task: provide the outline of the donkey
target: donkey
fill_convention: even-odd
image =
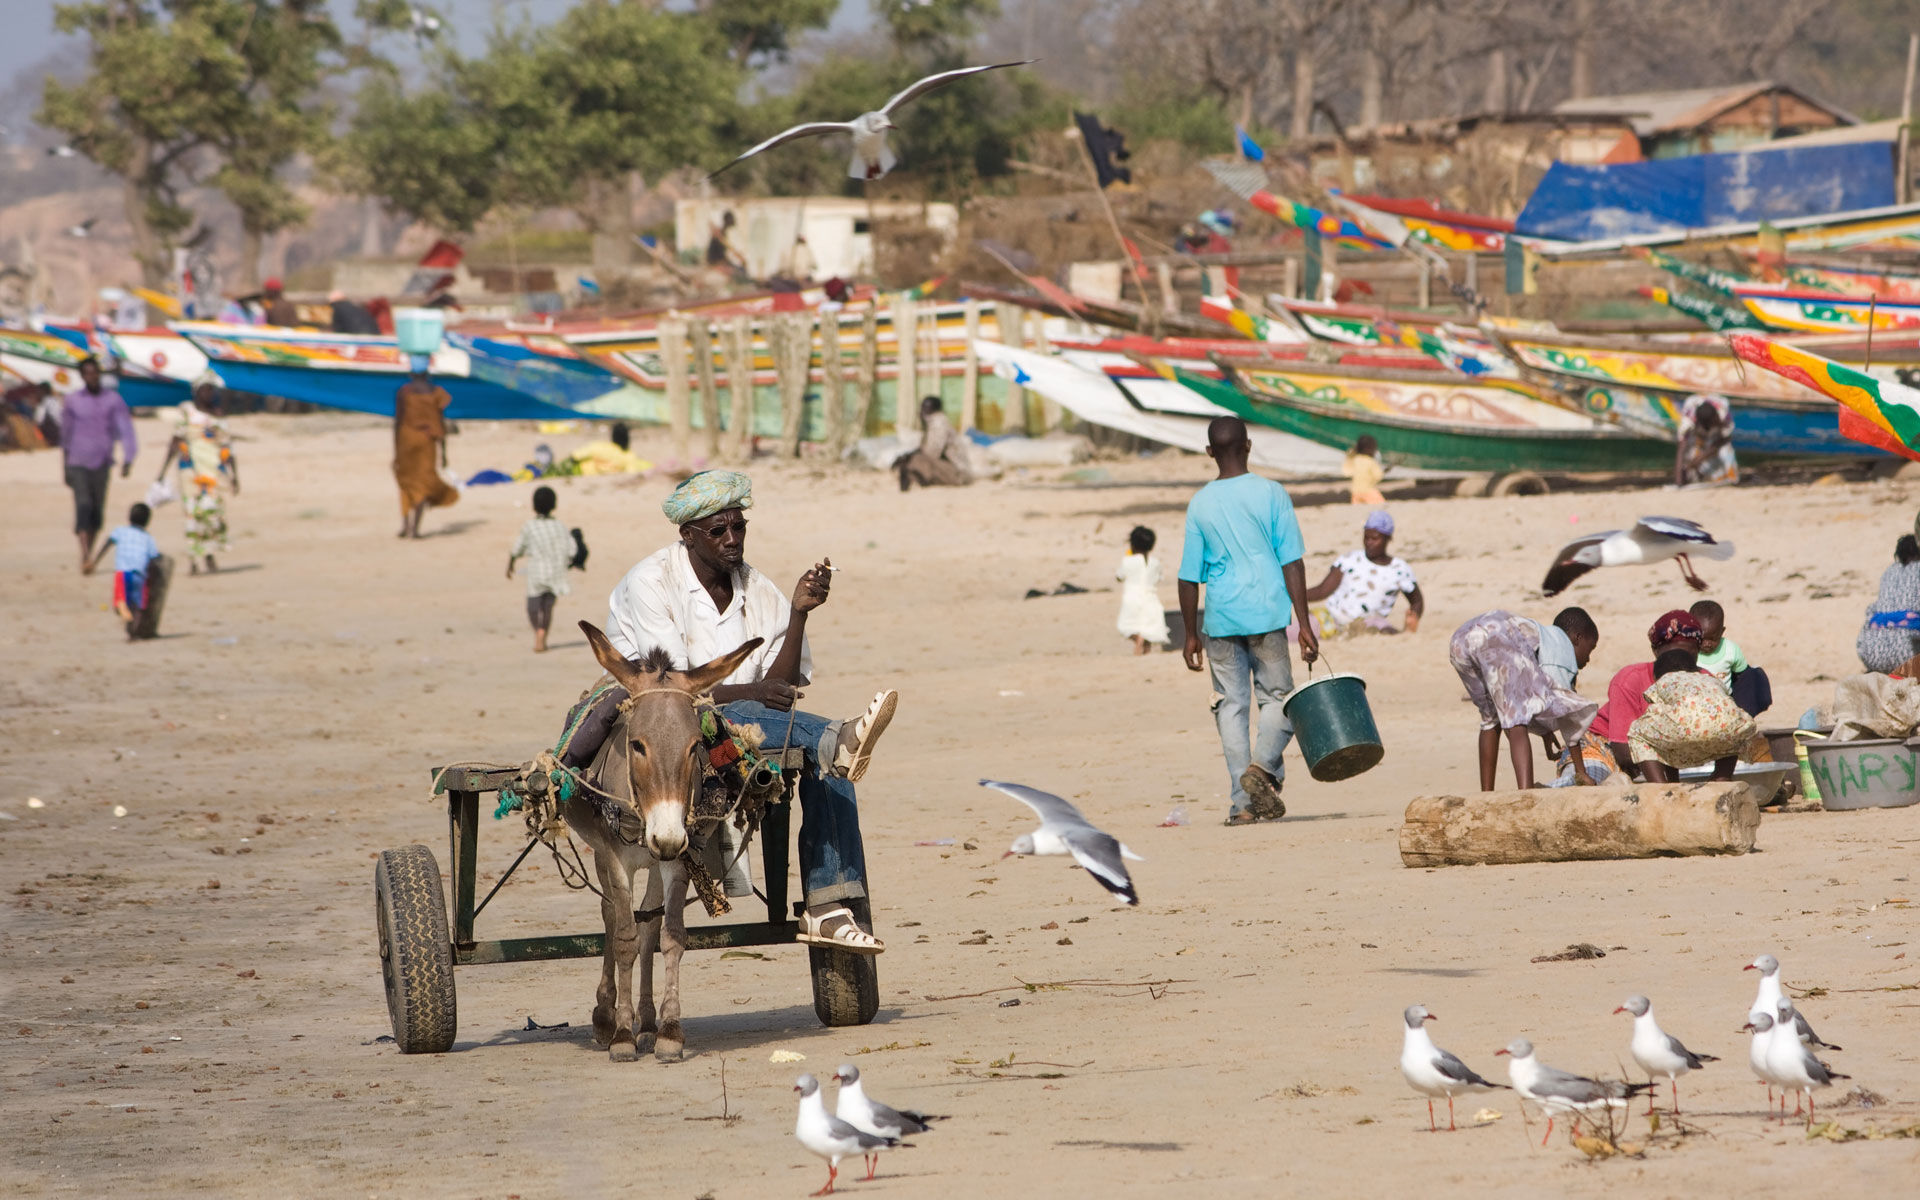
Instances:
[[[686,943],[684,916],[689,880],[684,857],[690,845],[686,821],[702,781],[702,745],[695,699],[725,679],[763,642],[759,637],[702,666],[676,672],[667,653],[656,649],[641,661],[624,660],[600,629],[582,620],[581,626],[600,664],[629,694],[588,776],[600,792],[631,798],[631,809],[589,791],[562,806],[567,825],[591,847],[600,888],[606,935],[602,977],[591,1019],[596,1043],[607,1046],[612,1062],[631,1062],[651,1048],[659,1062],[680,1061],[684,1050],[679,998],[680,966]],[[632,884],[644,869],[650,876],[645,898],[660,911],[643,922],[637,918]],[[664,984],[657,1022],[653,995],[653,956],[658,947],[664,959]],[[636,956],[641,962],[638,1035],[632,977]]]

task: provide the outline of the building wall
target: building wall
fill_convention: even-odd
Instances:
[[[761,280],[781,273],[798,235],[804,234],[815,263],[815,279],[871,277],[875,269],[871,222],[923,226],[938,234],[943,244],[950,242],[958,230],[958,211],[953,205],[940,203],[876,202],[836,197],[683,199],[675,207],[675,249],[703,259],[709,236],[727,211],[733,213],[737,222],[729,238],[733,248],[745,258],[748,275]]]

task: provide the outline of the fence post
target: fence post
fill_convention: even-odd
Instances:
[[[721,443],[720,438],[719,404],[715,378],[713,329],[705,318],[696,318],[689,325],[691,355],[700,398],[699,409],[704,428],[703,432],[707,458],[710,462],[719,456]]]
[[[755,372],[750,318],[743,314],[733,317],[725,327],[725,351],[731,398],[731,409],[729,423],[729,457],[740,462],[750,461],[752,453],[754,430]]]
[[[845,448],[847,440],[844,374],[839,313],[821,313],[819,325],[822,377],[823,439],[836,458]]]
[[[891,309],[891,322],[895,345],[896,368],[895,372],[894,427],[897,435],[908,436],[917,427],[918,337],[918,304],[901,294],[894,297]]]
[[[980,334],[980,307],[978,301],[970,299],[964,302],[964,341],[960,423],[961,430],[978,428],[979,362],[975,344]]]
[[[1025,309],[1009,303],[997,302],[995,306],[996,323],[1000,342],[1015,348],[1023,348],[1025,343]],[[1025,391],[1022,386],[1009,380],[1006,385],[1002,424],[1002,433],[1017,429],[1024,434],[1028,431]]]
[[[852,429],[853,438],[857,439],[869,435],[872,412],[877,398],[878,380],[878,359],[877,306],[871,304],[864,310],[858,360],[857,403]]]
[[[690,459],[690,395],[688,373],[687,325],[683,319],[670,319],[659,322],[657,337],[665,376],[669,424],[677,465],[686,466]]]

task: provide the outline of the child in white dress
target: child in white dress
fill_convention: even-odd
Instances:
[[[1123,584],[1117,627],[1120,633],[1132,639],[1136,655],[1146,655],[1155,644],[1164,644],[1170,636],[1157,588],[1162,576],[1161,563],[1150,554],[1157,538],[1152,530],[1144,526],[1136,526],[1129,535],[1129,553],[1122,559],[1115,578]]]

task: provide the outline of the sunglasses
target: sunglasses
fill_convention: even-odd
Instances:
[[[742,518],[728,522],[724,522],[708,527],[694,526],[700,532],[712,540],[719,541],[729,532],[742,536],[746,533],[748,522]]]

